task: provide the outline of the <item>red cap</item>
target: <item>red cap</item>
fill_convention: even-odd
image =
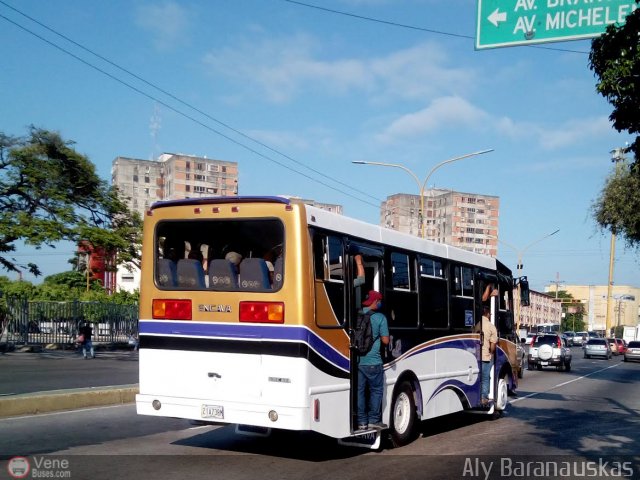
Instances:
[[[382,294],[377,291],[373,290],[370,290],[365,299],[362,303],[363,306],[370,306],[376,302],[382,300],[383,297]]]

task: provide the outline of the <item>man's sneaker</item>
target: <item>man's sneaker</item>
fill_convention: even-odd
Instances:
[[[488,409],[492,406],[493,400],[485,398],[482,398],[481,401],[481,408]]]
[[[381,422],[377,422],[375,423],[369,423],[368,426],[369,428],[380,429],[387,429],[388,427],[387,425]]]
[[[367,424],[359,424],[357,428],[357,431],[366,431],[368,428]]]

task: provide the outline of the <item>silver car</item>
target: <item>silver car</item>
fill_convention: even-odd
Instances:
[[[640,361],[640,341],[630,341],[624,354],[624,362],[631,361]]]
[[[593,356],[605,357],[607,359],[612,359],[612,354],[611,349],[607,340],[603,338],[590,338],[584,346],[584,358],[590,358]]]
[[[581,332],[576,332],[573,338],[573,344],[582,346],[587,342],[588,338],[588,334],[585,330]]]

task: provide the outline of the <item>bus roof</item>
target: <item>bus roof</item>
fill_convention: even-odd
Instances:
[[[347,233],[353,236],[378,243],[395,245],[399,247],[461,262],[476,265],[494,270],[509,271],[504,265],[492,257],[475,253],[458,247],[422,239],[418,237],[379,226],[306,204],[302,200],[280,196],[224,196],[222,197],[206,197],[161,201],[152,204],[150,210],[173,206],[248,203],[300,204],[305,208],[308,225],[312,225],[330,230]]]
[[[428,240],[394,230],[375,225],[316,207],[305,205],[308,224],[349,234],[362,239],[391,245],[440,257],[447,258],[495,270],[497,269],[497,260],[492,257],[479,254],[453,246]]]
[[[291,204],[290,199],[279,196],[221,196],[219,197],[205,197],[181,199],[160,201],[156,202],[151,205],[150,210],[166,207],[177,206],[220,204],[237,203],[272,203]]]

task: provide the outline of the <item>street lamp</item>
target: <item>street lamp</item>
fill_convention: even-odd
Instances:
[[[516,331],[519,336],[520,320],[520,307],[521,285],[522,271],[523,267],[522,260],[524,253],[532,246],[559,232],[559,228],[553,232],[546,235],[532,242],[520,250],[506,242],[498,239],[499,242],[512,249],[517,253],[517,260],[516,271],[517,273],[516,278],[518,279],[517,288],[517,301],[515,306],[516,308]]]
[[[424,181],[422,184],[415,173],[403,165],[383,162],[373,162],[357,160],[351,162],[355,164],[372,165],[392,167],[401,169],[408,173],[415,181],[419,189],[420,201],[420,206],[419,227],[420,237],[424,238],[424,195],[425,189],[432,174],[439,168],[446,164],[461,160],[467,158],[487,153],[493,151],[493,149],[488,149],[476,152],[475,152],[452,158],[439,163],[432,168],[427,175]]]

